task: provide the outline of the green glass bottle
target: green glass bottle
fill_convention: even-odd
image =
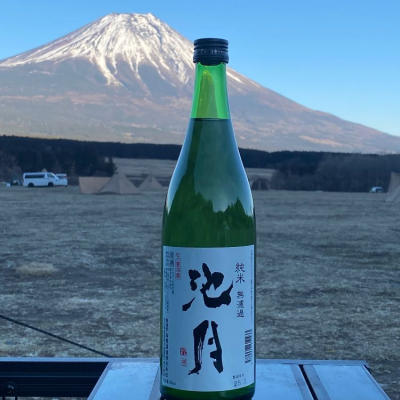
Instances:
[[[194,42],[194,61],[196,65],[195,88],[190,122],[185,139],[168,191],[165,205],[162,230],[162,275],[163,279],[161,302],[161,394],[168,400],[247,400],[253,398],[255,387],[255,261],[256,227],[252,195],[233,132],[227,94],[226,65],[228,61],[228,41],[221,39],[199,39]]]

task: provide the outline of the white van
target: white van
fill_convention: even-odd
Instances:
[[[53,173],[45,172],[36,172],[34,173],[24,173],[23,176],[23,186],[32,187],[53,187],[57,186],[58,180],[58,179]]]
[[[60,186],[68,186],[68,179],[66,174],[56,174],[56,176],[58,179],[57,184],[55,185]]]

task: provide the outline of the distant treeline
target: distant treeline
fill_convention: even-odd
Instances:
[[[391,171],[400,172],[400,155],[372,155],[322,152],[289,151],[269,152],[245,149],[239,149],[245,168],[265,168],[277,170],[272,179],[271,185],[273,189],[340,191],[363,192],[367,191],[374,186],[382,186],[386,190],[389,184]],[[86,142],[62,139],[38,139],[9,136],[0,136],[0,179],[13,179],[10,175],[27,171],[39,171],[44,168],[56,172],[63,172],[73,175],[111,175],[114,170],[113,158],[166,159],[177,160],[181,146],[177,145],[129,144],[110,142]]]
[[[375,186],[382,186],[386,192],[389,186],[391,172],[400,172],[400,155],[396,154],[388,155],[341,154],[339,153],[314,153],[320,155],[320,158],[316,157],[307,158],[307,153],[303,153],[306,157],[292,156],[294,157],[281,163],[277,166],[277,170],[272,179],[271,186],[275,189],[298,190],[313,190],[332,191],[355,192],[366,192]]]
[[[56,173],[67,173],[68,175],[89,176],[109,176],[113,174],[115,167],[111,156],[106,158],[97,151],[96,147],[92,143],[66,140],[51,140],[27,138],[0,136],[0,180],[5,180],[20,179],[23,172],[31,172],[40,171],[44,168],[49,171]]]

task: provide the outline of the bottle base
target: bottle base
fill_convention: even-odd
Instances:
[[[218,392],[201,392],[185,391],[179,390],[164,386],[161,387],[161,400],[250,400],[253,398],[255,391],[255,383],[244,388],[233,390]]]

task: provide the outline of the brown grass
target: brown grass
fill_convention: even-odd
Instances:
[[[400,399],[400,245],[400,205],[385,203],[383,195],[326,193],[260,192],[255,194],[258,227],[257,292],[257,356],[263,358],[366,359],[371,365],[373,374],[393,400]],[[0,270],[1,274],[0,307],[2,313],[116,356],[131,357],[157,357],[159,345],[160,233],[164,193],[151,193],[133,197],[79,195],[77,188],[34,189],[18,188],[0,188],[0,202],[7,205],[7,210],[0,215]],[[0,356],[96,356],[83,350],[0,320]],[[37,275],[38,265],[53,266],[52,274]],[[30,273],[16,273],[19,269],[28,265]]]

